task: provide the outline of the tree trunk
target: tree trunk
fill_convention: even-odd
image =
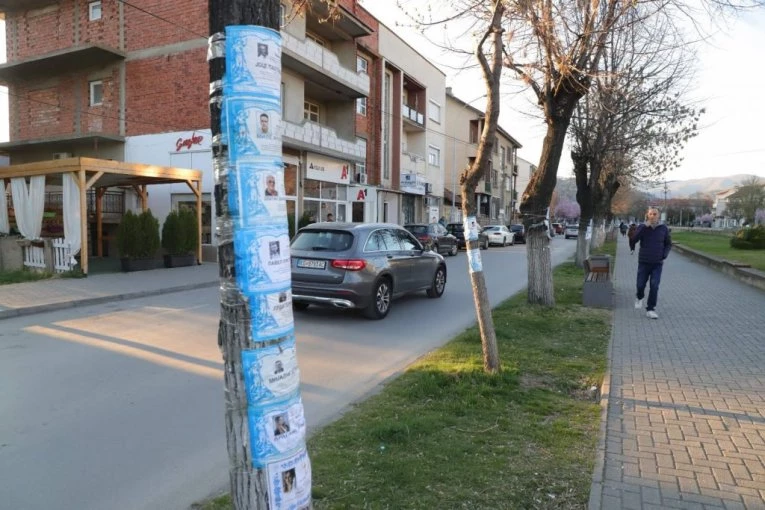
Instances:
[[[589,255],[589,246],[585,237],[587,225],[592,217],[593,212],[592,191],[589,181],[588,172],[589,165],[587,156],[579,152],[572,151],[572,158],[574,165],[574,172],[577,189],[576,196],[577,201],[580,206],[580,220],[578,225],[577,248],[575,256],[575,263],[577,267],[584,268],[584,262]]]
[[[539,304],[547,306],[555,306],[554,289],[552,283],[552,268],[549,243],[550,245],[550,240],[547,233],[544,229],[537,229],[527,234],[528,256],[528,302],[534,304]]]
[[[459,177],[462,197],[462,209],[465,226],[465,235],[472,289],[482,344],[484,370],[489,373],[497,373],[500,369],[500,362],[490,302],[488,296],[481,260],[481,254],[478,240],[469,240],[469,223],[475,219],[476,212],[475,197],[475,189],[482,176],[487,174],[490,167],[491,155],[498,123],[500,104],[500,81],[502,69],[502,36],[501,21],[504,10],[502,2],[495,1],[491,22],[476,48],[476,56],[481,66],[487,92],[487,100],[484,127],[473,164]],[[491,63],[487,60],[483,45],[491,36]]]
[[[555,306],[553,288],[551,260],[549,250],[549,239],[544,222],[556,183],[556,176],[561,157],[567,131],[576,103],[581,96],[580,92],[561,90],[550,101],[547,132],[544,141],[538,169],[533,175],[523,195],[521,209],[529,240],[527,244],[528,272],[528,303],[542,304],[548,306]]]
[[[225,26],[254,25],[279,30],[280,6],[277,0],[209,0],[209,26],[211,41],[209,67],[211,90],[210,106],[213,160],[216,181],[214,189],[217,228],[219,233],[218,242],[219,275],[221,280],[221,314],[218,332],[218,342],[224,362],[224,379],[225,429],[229,462],[230,490],[233,504],[235,509],[271,509],[267,468],[254,468],[248,405],[258,405],[258,399],[248,393],[244,377],[242,352],[258,350],[279,343],[283,338],[264,342],[254,340],[251,326],[252,312],[236,279],[234,228],[228,204],[228,173],[231,168],[228,147],[221,144],[221,106],[223,102],[223,92],[220,85],[225,73],[225,55],[221,53],[217,35],[225,33]]]

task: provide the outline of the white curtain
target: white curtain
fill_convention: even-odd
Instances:
[[[32,176],[28,187],[24,177],[11,179],[11,185],[12,195],[17,226],[23,237],[32,240],[39,239],[41,231],[44,207],[45,193],[45,176]]]
[[[81,250],[81,229],[80,196],[80,192],[75,174],[70,173],[65,173],[63,176],[63,211],[64,233],[65,241],[69,244],[71,251],[72,258]]]
[[[8,211],[8,207],[6,195],[6,184],[4,179],[0,179],[0,234],[8,234],[10,231]]]

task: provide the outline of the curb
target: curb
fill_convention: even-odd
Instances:
[[[612,350],[614,338],[616,314],[614,310],[612,317],[612,330],[608,344],[607,355],[607,365],[600,391],[600,423],[598,443],[596,450],[595,461],[587,510],[601,510],[602,506],[602,499],[604,484],[605,460],[607,444],[608,412],[609,412],[610,390],[612,359]]]
[[[716,270],[741,282],[761,290],[765,290],[765,272],[750,267],[742,266],[734,262],[712,256],[699,251],[674,242],[671,249],[695,262],[705,265]]]
[[[47,304],[3,310],[0,310],[0,320],[72,308],[88,306],[110,302],[130,300],[203,288],[216,286],[220,283],[217,280],[212,282],[204,282],[144,291],[139,291],[122,294],[116,294],[105,296],[101,296]]]

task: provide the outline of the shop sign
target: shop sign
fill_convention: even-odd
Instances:
[[[423,175],[412,173],[401,174],[400,186],[400,190],[407,193],[422,195],[426,195],[426,185]]]
[[[347,162],[315,154],[308,153],[306,164],[306,177],[311,179],[342,184],[350,184],[350,177],[351,165]]]

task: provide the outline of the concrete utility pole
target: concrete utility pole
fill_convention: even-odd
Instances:
[[[224,360],[225,422],[232,501],[236,509],[302,509],[311,507],[311,470],[305,446],[305,420],[300,395],[292,310],[289,243],[280,129],[281,119],[281,62],[280,3],[276,0],[209,0],[209,40],[210,102],[219,273],[221,280],[221,314],[217,339]]]

